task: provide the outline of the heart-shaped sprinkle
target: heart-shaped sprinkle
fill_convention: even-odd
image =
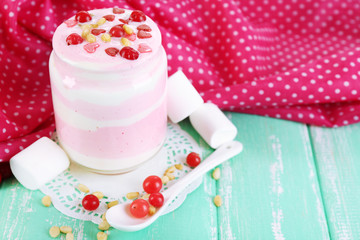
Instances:
[[[120,8],[114,7],[113,9],[113,13],[116,14],[120,14],[125,13],[125,10]]]
[[[97,36],[101,34],[101,33],[105,33],[107,31],[103,29],[92,29],[91,32],[93,35]]]
[[[68,26],[66,27],[75,27],[73,26],[77,25],[78,22],[77,21],[73,19],[70,19],[63,22]]]
[[[142,30],[148,32],[152,31],[152,30],[149,26],[145,24],[142,24],[137,27],[138,30]]]
[[[120,51],[120,56],[126,59],[130,60],[134,60],[138,59],[139,55],[139,52],[132,48],[133,47],[125,46],[127,47],[123,47]]]
[[[118,54],[120,50],[116,48],[113,47],[105,49],[105,52],[110,56],[114,57]]]
[[[125,35],[125,38],[129,39],[131,41],[135,41],[136,39],[136,34],[134,33],[130,35],[126,34],[128,35]]]
[[[138,51],[141,53],[147,53],[152,52],[152,50],[150,46],[145,43],[140,43],[138,47]]]
[[[137,37],[140,39],[151,38],[152,36],[151,34],[145,31],[141,30],[139,30],[137,34]]]
[[[112,22],[115,18],[115,15],[106,15],[102,17],[104,18],[108,21]]]
[[[89,43],[85,45],[84,44],[84,49],[89,53],[94,53],[96,50],[100,45],[99,43]]]
[[[128,24],[130,22],[128,20],[120,19],[119,20],[119,21],[125,24]]]

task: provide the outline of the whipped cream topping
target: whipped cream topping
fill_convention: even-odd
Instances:
[[[137,22],[129,20],[132,10],[124,10],[124,13],[118,14],[114,13],[112,8],[87,11],[91,16],[91,21],[80,23],[75,21],[75,15],[60,25],[55,32],[53,38],[53,48],[57,56],[63,61],[76,67],[95,70],[105,71],[115,69],[127,69],[136,67],[150,60],[157,52],[160,48],[161,44],[161,34],[156,24],[148,17],[143,22]],[[105,43],[102,39],[102,34],[109,34],[111,28],[120,24],[125,24],[118,19],[129,21],[125,25],[133,31],[133,36],[128,38],[127,45],[137,51],[141,51],[137,60],[129,60],[122,57],[118,54],[114,56],[108,55],[105,50],[109,48],[116,48],[120,50],[125,47],[122,37],[111,36],[111,40]],[[91,44],[85,38],[82,43],[74,45],[68,45],[66,40],[69,35],[75,33],[82,36],[83,31],[82,26],[86,24],[89,25],[95,25],[102,17],[109,15],[115,15],[114,21],[107,21],[103,24],[97,27],[91,28],[105,30],[105,32],[95,36],[95,42]],[[152,31],[145,31],[152,36],[148,38],[140,38],[137,36],[139,31],[137,26],[145,24],[150,27]],[[89,53],[89,45],[94,48],[92,53]]]

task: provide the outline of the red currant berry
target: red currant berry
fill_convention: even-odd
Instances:
[[[149,199],[149,203],[155,207],[160,207],[162,206],[164,202],[164,198],[162,194],[159,191],[158,193],[154,193],[150,194]]]
[[[140,25],[136,28],[139,30],[142,30],[148,32],[152,31],[152,30],[148,25],[144,24]]]
[[[83,38],[78,34],[77,33],[73,33],[69,35],[66,39],[66,43],[69,45],[74,45],[81,44],[83,42]]]
[[[116,25],[117,26],[112,27],[109,32],[109,34],[113,37],[123,37],[126,33],[124,29],[120,26]]]
[[[84,197],[82,201],[82,205],[85,209],[89,211],[93,211],[97,209],[98,208],[100,203],[99,204],[99,199],[94,195],[93,194],[89,194]]]
[[[162,186],[162,181],[160,177],[153,175],[146,178],[143,183],[143,187],[144,191],[151,194],[152,193],[157,193],[161,190]]]
[[[131,14],[129,18],[129,20],[136,22],[141,22],[146,21],[146,16],[143,12],[138,10],[134,10]]]
[[[86,11],[79,11],[75,16],[75,20],[81,23],[87,22],[91,20],[92,18],[90,14]]]
[[[115,7],[114,9],[113,7],[113,13],[116,14],[120,14],[125,13],[125,10],[120,8]]]
[[[139,30],[137,34],[137,37],[140,39],[151,38],[152,36],[150,33],[146,32],[143,30]]]
[[[126,59],[131,60],[135,60],[139,58],[139,52],[134,49],[130,47],[126,46],[127,47],[123,47],[120,51],[120,56]]]
[[[149,210],[149,204],[146,200],[142,199],[137,199],[133,201],[130,206],[130,212],[133,216],[137,218],[142,218],[144,217],[148,214]]]
[[[102,17],[104,18],[108,21],[112,22],[115,18],[115,15],[106,15]]]
[[[186,159],[187,164],[191,167],[195,167],[199,165],[201,161],[201,159],[198,153],[192,152],[189,154],[188,155]]]
[[[116,48],[112,47],[110,48],[105,49],[106,54],[108,54],[110,56],[114,57],[118,54],[120,50]]]
[[[0,174],[0,185],[2,181],[2,174]]]

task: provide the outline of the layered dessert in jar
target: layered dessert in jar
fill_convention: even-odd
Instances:
[[[117,8],[108,8],[89,11],[80,11],[73,17],[67,20],[58,27],[53,36],[53,50],[51,54],[49,63],[52,93],[57,133],[60,144],[72,160],[84,166],[99,172],[125,172],[135,168],[143,162],[150,158],[162,147],[166,134],[167,119],[166,104],[167,59],[164,49],[161,44],[161,34],[156,24],[142,12]]]

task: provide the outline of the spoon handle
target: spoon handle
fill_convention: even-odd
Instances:
[[[184,189],[191,183],[198,178],[213,168],[227,160],[235,156],[241,152],[244,146],[239,142],[235,141],[230,142],[226,143],[219,147],[204,160],[195,168],[177,181],[175,184],[168,189],[164,191],[164,198],[168,200],[168,197],[174,198]]]

